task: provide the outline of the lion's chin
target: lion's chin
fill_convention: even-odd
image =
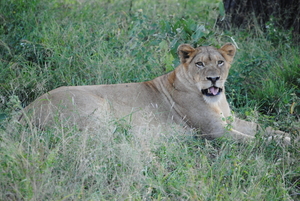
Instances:
[[[221,95],[209,96],[204,95],[203,97],[206,103],[211,104],[217,104],[221,101],[222,97]]]
[[[224,89],[217,87],[214,86],[210,87],[206,89],[202,89],[201,91],[204,96],[208,96],[210,97],[212,96],[216,96],[220,95],[223,90]]]

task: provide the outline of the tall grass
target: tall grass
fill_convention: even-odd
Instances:
[[[170,128],[167,133],[159,128],[146,127],[139,130],[135,126],[110,117],[104,119],[97,131],[80,131],[75,127],[58,122],[51,128],[44,130],[21,125],[14,118],[18,111],[43,93],[60,86],[69,85],[106,84],[146,81],[173,70],[179,63],[176,53],[177,46],[182,43],[190,43],[194,45],[213,45],[219,47],[226,42],[235,42],[239,47],[227,84],[228,98],[232,107],[238,116],[256,120],[266,126],[270,125],[289,132],[295,139],[299,134],[300,90],[299,48],[288,40],[288,35],[271,30],[267,33],[238,30],[220,30],[215,25],[219,10],[219,1],[145,1],[141,0],[101,1],[58,0],[52,1],[37,0],[31,1],[9,0],[0,2],[0,101],[0,200],[300,200],[300,190],[299,144],[294,143],[289,147],[284,147],[275,142],[267,143],[258,135],[256,140],[247,144],[240,144],[230,140],[223,139],[208,141],[185,134],[179,128]]]
[[[131,130],[128,135],[109,120],[102,124],[102,128],[94,132],[80,132],[74,128],[63,128],[54,126],[52,130],[42,131],[19,128],[8,129],[6,135],[3,133],[1,156],[2,175],[1,184],[1,199],[17,200],[21,199],[40,200],[141,200],[145,199],[163,200],[167,199],[174,200],[182,199],[187,200],[288,200],[292,199],[292,194],[298,194],[292,179],[295,178],[295,161],[287,150],[278,146],[260,141],[248,144],[237,144],[232,141],[225,140],[217,142],[198,140],[188,136],[183,136],[175,130],[162,134],[158,129],[152,130],[148,128],[135,135]]]

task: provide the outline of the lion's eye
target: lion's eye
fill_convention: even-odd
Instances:
[[[224,61],[220,60],[216,63],[218,63],[218,66],[222,66],[224,63]]]
[[[204,63],[202,62],[197,62],[194,64],[198,67],[204,67]]]

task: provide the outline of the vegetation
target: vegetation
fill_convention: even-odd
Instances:
[[[255,24],[255,26],[259,26],[263,29],[268,28],[268,24],[271,23],[276,26],[276,29],[287,30],[288,29],[294,33],[294,41],[299,40],[300,27],[299,12],[300,7],[296,0],[284,1],[286,0],[271,0],[267,1],[259,0],[237,0],[233,1],[229,0],[223,0],[225,9],[226,17],[223,17],[222,23],[224,23],[224,26],[229,26],[249,28],[254,27],[253,24]],[[255,16],[255,20],[253,20],[253,16]]]
[[[220,1],[192,0],[188,1],[168,0],[163,1],[127,0],[86,1],[82,0],[33,0],[29,1],[17,0],[0,1],[0,178],[0,200],[273,200],[300,200],[300,145],[293,141],[291,146],[283,146],[275,141],[266,142],[262,133],[258,133],[255,141],[245,144],[240,144],[227,139],[208,141],[190,136],[184,136],[175,129],[166,134],[152,129],[140,131],[139,135],[134,135],[131,129],[132,125],[110,118],[103,120],[101,129],[93,132],[80,131],[72,127],[61,126],[59,122],[50,129],[44,130],[22,125],[16,119],[19,111],[43,93],[63,85],[77,85],[106,84],[147,81],[172,70],[180,63],[176,53],[177,46],[182,43],[189,43],[196,46],[211,45],[219,47],[226,42],[234,42],[239,48],[227,84],[228,99],[236,115],[246,119],[258,121],[264,126],[272,126],[290,133],[293,139],[299,137],[300,91],[300,67],[299,48],[291,40],[292,35],[288,30],[277,32],[269,21],[267,32],[262,32],[258,26],[251,31],[239,30],[222,30],[216,26],[217,17],[225,13]]]

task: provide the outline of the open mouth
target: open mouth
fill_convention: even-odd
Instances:
[[[203,95],[210,96],[215,96],[219,95],[222,91],[222,88],[212,86],[212,87],[205,89],[201,90],[203,94]]]

